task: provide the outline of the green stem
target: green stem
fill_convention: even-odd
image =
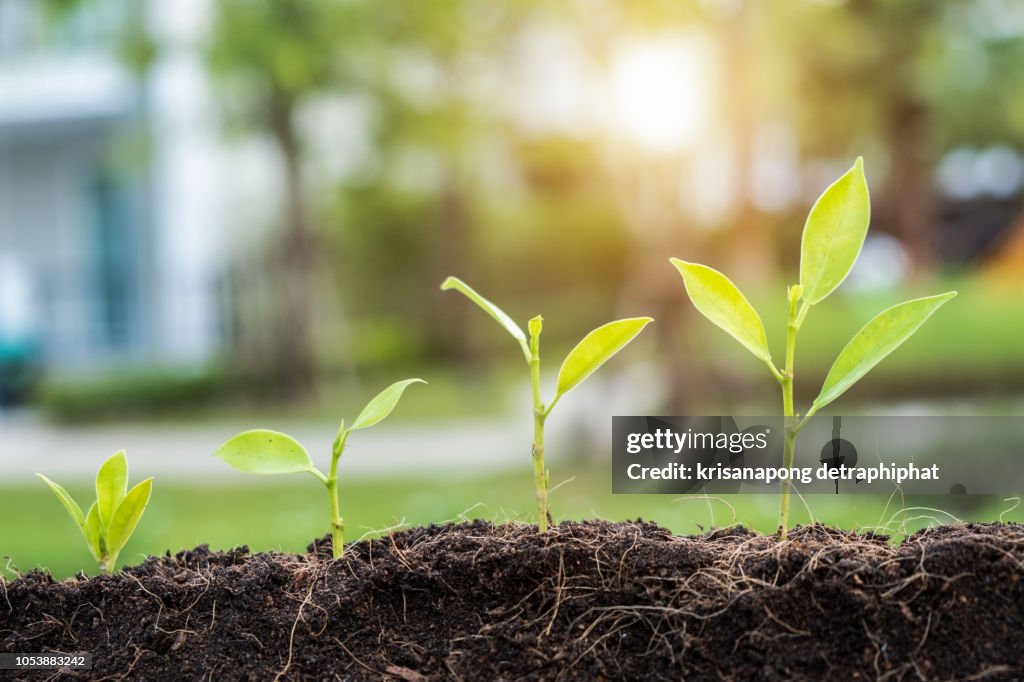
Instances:
[[[340,512],[338,496],[338,487],[336,478],[329,478],[326,484],[327,492],[329,497],[331,514],[331,525],[332,547],[333,557],[336,559],[342,556],[344,548],[344,530],[343,521],[340,516]]]
[[[550,413],[559,400],[562,394],[557,394],[547,406],[543,410],[543,416],[546,418]]]
[[[791,484],[788,477],[781,481],[780,504],[778,526],[779,537],[785,539],[788,531]],[[784,438],[783,467],[788,469],[793,465],[795,445],[797,435],[796,431],[790,428],[791,419],[787,417],[786,432]]]
[[[343,555],[344,547],[344,529],[343,520],[340,515],[340,510],[338,494],[338,464],[350,431],[344,430],[336,441],[332,453],[332,460],[329,474],[324,481],[329,496],[331,519],[332,552],[335,559],[339,558]]]
[[[535,412],[534,440],[532,449],[534,473],[534,479],[538,509],[538,525],[540,533],[547,532],[549,515],[548,506],[548,475],[544,463],[544,416]]]
[[[812,406],[799,422],[796,427],[796,433],[798,434],[803,428],[809,420],[813,417],[817,410],[817,407]]]
[[[116,562],[116,555],[110,557],[109,549],[106,540],[106,529],[101,527],[98,540],[99,550],[98,566],[102,575],[112,575]]]
[[[544,426],[547,414],[540,397],[540,376],[539,333],[532,335],[530,342],[531,355],[530,360],[530,365],[533,401],[534,423],[534,434],[532,450],[535,490],[538,508],[538,527],[540,533],[547,532],[549,515],[548,506],[548,473],[545,468],[544,461]]]
[[[808,310],[806,302],[798,312],[797,307],[798,297],[791,288],[789,298],[785,368],[781,382],[783,398],[783,408],[785,420],[785,429],[782,467],[788,469],[793,466],[796,439],[799,431],[795,413],[793,393],[794,369],[796,339],[799,328]],[[791,480],[787,477],[781,481],[778,523],[778,531],[781,539],[785,539],[788,531],[791,488]]]

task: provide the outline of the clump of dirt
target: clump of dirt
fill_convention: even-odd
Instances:
[[[385,679],[406,680],[761,678],[765,679],[1021,679],[1024,675],[1024,525],[961,524],[919,532],[894,548],[884,536],[862,535],[817,525],[794,530],[785,543],[738,527],[682,538],[652,523],[565,522],[543,535],[527,525],[476,522],[413,529],[351,545],[341,560],[331,561],[329,538],[316,542],[305,556],[210,551],[205,547],[147,561],[116,576],[56,582],[39,571],[0,586],[0,652],[87,652],[93,654],[93,670],[65,673],[65,678],[262,680]],[[49,679],[53,672],[16,672],[23,679]]]

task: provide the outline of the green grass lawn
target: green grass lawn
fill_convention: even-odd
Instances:
[[[297,476],[271,481],[257,478],[247,484],[217,485],[155,482],[153,499],[135,535],[121,555],[121,564],[138,563],[145,554],[173,552],[205,543],[218,550],[246,544],[253,550],[302,551],[310,540],[326,532],[327,496],[313,478]],[[401,524],[420,525],[462,518],[532,521],[532,481],[527,467],[507,474],[448,480],[437,478],[355,479],[341,482],[342,507],[349,542]],[[654,520],[676,532],[688,534],[741,522],[761,531],[774,530],[777,497],[770,495],[732,495],[711,500],[693,496],[611,495],[608,465],[579,466],[577,478],[565,482],[552,493],[552,509],[558,519],[600,518],[617,520],[636,519]],[[95,567],[78,532],[53,495],[42,484],[0,488],[0,556],[10,557],[7,573],[45,567],[60,579],[83,569],[94,574]],[[902,502],[902,506],[934,508],[902,510],[900,501],[862,495],[812,495],[806,500],[814,519],[846,528],[872,528],[883,524],[896,535],[935,523],[961,519],[1024,521],[1024,509],[998,499],[974,497]],[[811,518],[803,502],[794,497],[793,522],[805,523]],[[81,502],[91,498],[92,491],[77,485],[69,490]],[[553,484],[561,480],[556,468]]]

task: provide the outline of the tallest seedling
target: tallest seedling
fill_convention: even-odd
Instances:
[[[549,521],[548,502],[549,473],[544,465],[544,427],[547,416],[563,395],[579,384],[630,342],[653,320],[648,317],[628,318],[610,322],[591,331],[570,351],[559,370],[556,393],[547,405],[541,400],[540,385],[540,338],[542,327],[542,317],[538,315],[529,321],[529,341],[519,326],[505,313],[458,278],[448,277],[441,285],[442,290],[455,289],[463,294],[490,315],[518,342],[530,371],[533,401],[534,435],[532,450],[535,489],[538,508],[538,525],[540,532],[546,532]]]
[[[826,189],[811,209],[802,235],[799,283],[787,288],[788,310],[785,365],[778,368],[769,353],[764,326],[757,312],[734,284],[724,275],[709,267],[676,259],[670,259],[682,276],[688,294],[695,307],[713,323],[731,335],[766,365],[781,385],[785,423],[783,467],[792,467],[797,436],[810,417],[839,397],[877,364],[909,338],[942,305],[957,294],[953,292],[907,301],[884,310],[857,332],[841,352],[829,372],[819,394],[801,420],[794,409],[793,387],[795,351],[797,335],[810,309],[831,294],[849,274],[860,253],[870,221],[870,200],[862,160],[858,158],[853,167]],[[782,482],[778,523],[780,535],[784,538],[787,532],[791,482],[787,479]]]

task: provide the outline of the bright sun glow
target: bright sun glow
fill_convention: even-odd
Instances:
[[[623,42],[613,51],[610,78],[613,122],[616,128],[647,151],[662,154],[673,154],[686,150],[707,130],[710,120],[712,60],[707,42],[693,35],[673,33],[653,38]]]

